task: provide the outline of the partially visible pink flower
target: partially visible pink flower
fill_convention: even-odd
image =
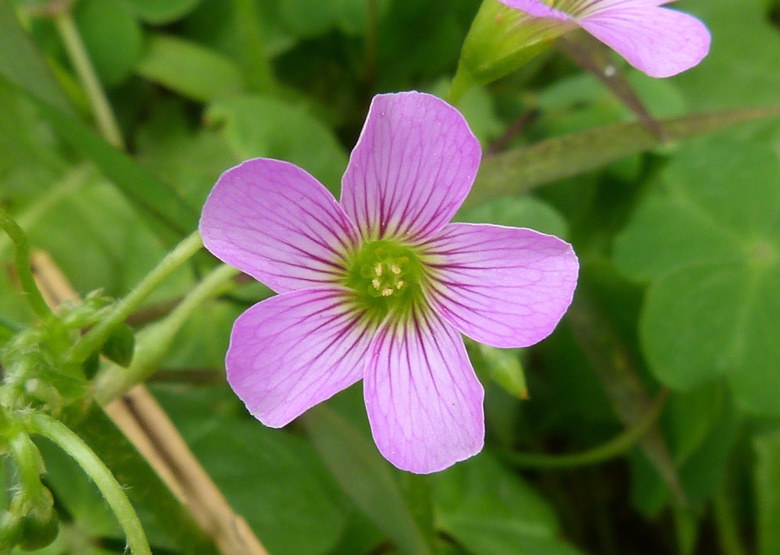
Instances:
[[[710,44],[710,33],[702,22],[693,16],[661,6],[674,0],[549,0],[497,0],[507,6],[522,11],[534,17],[560,21],[561,26],[579,26],[623,56],[631,65],[653,77],[667,77],[675,75],[697,65],[708,53]]]
[[[496,347],[526,347],[550,334],[571,302],[579,266],[571,246],[557,238],[521,228],[449,223],[471,188],[481,157],[481,148],[459,112],[438,98],[417,91],[376,96],[344,176],[340,203],[307,172],[289,163],[268,159],[252,159],[222,174],[207,200],[199,223],[205,246],[219,258],[253,276],[280,294],[252,306],[235,321],[226,361],[228,381],[253,415],[268,426],[281,427],[320,402],[363,378],[365,403],[376,444],[383,455],[399,468],[419,473],[434,472],[480,452],[484,440],[483,390],[472,369],[460,333]]]

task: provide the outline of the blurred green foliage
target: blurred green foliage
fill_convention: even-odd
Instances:
[[[487,383],[488,442],[484,453],[428,479],[432,518],[416,505],[415,483],[381,459],[371,442],[358,384],[286,430],[268,430],[247,415],[224,383],[222,363],[233,318],[268,291],[251,285],[205,304],[184,327],[162,365],[167,380],[154,391],[218,486],[272,554],[370,554],[430,550],[485,555],[716,553],[738,555],[729,536],[765,555],[778,553],[780,503],[780,125],[775,117],[730,127],[770,112],[727,112],[697,119],[684,117],[710,110],[780,107],[780,7],[772,0],[682,0],[672,6],[699,16],[713,32],[712,52],[698,67],[669,80],[655,81],[615,60],[640,99],[675,140],[662,142],[605,86],[554,48],[498,82],[468,91],[459,105],[486,152],[482,171],[460,220],[533,227],[571,240],[582,262],[582,300],[547,342],[512,356],[512,372],[524,371],[530,400],[521,401],[493,382]],[[32,247],[48,252],[81,296],[98,289],[121,298],[197,223],[198,211],[220,172],[247,158],[267,155],[305,167],[335,194],[373,93],[411,89],[445,94],[478,0],[76,0],[71,13],[129,147],[119,153],[96,135],[90,103],[44,2],[17,0],[0,2],[0,202],[28,233]],[[92,485],[70,462],[44,442],[41,446],[62,524],[59,538],[42,553],[123,553],[122,534]],[[560,453],[582,451],[606,441],[637,420],[647,399],[662,386],[673,391],[652,438],[623,456],[593,467],[556,470],[514,468],[501,457],[508,450]],[[152,312],[187,293],[212,262],[204,257],[177,273],[146,302]],[[24,326],[35,320],[8,270],[0,273],[0,321]],[[156,553],[178,553],[188,549],[153,518],[154,491],[135,499]],[[505,356],[473,356],[482,379],[506,366]],[[10,242],[1,236],[0,261],[5,271],[13,260]],[[192,379],[206,374],[209,387]]]

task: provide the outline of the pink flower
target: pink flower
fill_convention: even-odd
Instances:
[[[437,97],[417,92],[376,95],[343,179],[340,203],[310,174],[290,163],[268,159],[252,159],[223,173],[207,200],[199,223],[205,246],[218,257],[280,293],[249,308],[235,323],[226,360],[228,382],[254,416],[268,426],[282,427],[308,409],[361,379],[373,436],[381,453],[397,467],[422,474],[437,471],[480,452],[484,440],[483,390],[468,359],[461,334],[497,347],[526,347],[550,334],[571,302],[579,265],[570,245],[557,238],[526,229],[449,222],[469,192],[481,159],[481,148],[460,113]]]
[[[497,0],[505,5],[524,12],[534,17],[560,21],[562,27],[579,26],[623,56],[631,65],[653,77],[669,77],[696,66],[709,53],[710,35],[704,24],[693,16],[660,6],[674,0],[552,0],[548,2],[540,0]]]

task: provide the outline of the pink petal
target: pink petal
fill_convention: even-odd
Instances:
[[[412,240],[429,235],[444,226],[453,216],[469,192],[477,171],[481,156],[480,146],[463,117],[456,109],[432,95],[416,92],[376,95],[372,102],[363,131],[352,154],[342,182],[341,204],[364,238],[405,237]]]
[[[341,207],[323,185],[305,171],[290,163],[268,159],[252,159],[224,172],[212,190],[202,211],[200,229],[206,248],[223,261],[251,275],[277,292],[284,292],[332,282],[345,274],[344,256],[356,245],[356,231]]]
[[[484,441],[483,390],[468,359],[461,335],[431,311],[416,311],[403,321],[388,320],[378,333],[372,346],[364,383],[364,393],[368,415],[375,441],[380,451],[388,460],[401,469],[417,473],[435,472],[480,452]]]
[[[578,20],[579,24],[591,34],[612,48],[627,60],[634,67],[653,77],[668,77],[684,71],[698,64],[708,54],[710,43],[710,33],[701,21],[690,15],[670,9],[661,7],[634,5],[624,5],[616,3],[612,7],[589,14]]]
[[[499,2],[511,8],[519,10],[535,17],[539,17],[566,20],[568,16],[561,11],[555,9],[551,7],[546,3],[541,0],[499,0]]]
[[[501,3],[511,8],[519,10],[536,17],[564,20],[570,17],[577,18],[588,14],[618,6],[622,7],[634,7],[645,8],[671,2],[675,0],[558,0],[554,2],[555,7],[550,6],[554,3],[542,0],[497,0]]]
[[[369,346],[375,329],[365,321],[354,307],[352,292],[339,287],[328,287],[285,293],[260,302],[243,313],[234,324],[226,360],[228,382],[253,415],[267,426],[282,427],[308,409],[358,381],[362,377]]]
[[[477,341],[498,347],[525,347],[540,341],[552,332],[571,302],[577,279],[578,261],[570,245],[556,237],[521,228],[511,228],[491,225],[449,224],[437,239],[424,246],[428,251],[431,261],[427,263],[433,270],[428,302],[450,323],[461,332]]]

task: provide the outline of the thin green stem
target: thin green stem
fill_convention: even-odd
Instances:
[[[112,332],[114,328],[125,320],[143,301],[149,294],[183,264],[202,248],[202,240],[200,234],[196,231],[180,242],[127,296],[117,302],[112,311],[76,342],[65,355],[65,361],[81,364],[94,352],[100,349]]]
[[[53,19],[69,57],[90,101],[95,119],[102,135],[110,144],[120,149],[125,148],[121,132],[107,98],[95,71],[83,42],[74,22],[70,9],[64,9],[59,11],[54,15]]]
[[[129,547],[132,553],[136,555],[151,555],[151,551],[140,521],[134,509],[119,483],[110,471],[100,459],[83,440],[66,426],[57,420],[46,414],[38,412],[31,412],[23,417],[23,422],[30,433],[41,435],[52,441],[73,458],[93,481],[115,514],[126,536]]]
[[[514,465],[525,468],[565,468],[597,464],[628,452],[652,428],[662,411],[669,394],[668,390],[662,390],[649,408],[635,424],[611,440],[597,447],[579,453],[564,455],[550,455],[514,452],[506,454],[507,460]]]
[[[52,312],[43,298],[36,284],[32,273],[29,254],[29,244],[23,230],[19,226],[1,206],[0,208],[0,225],[12,240],[15,248],[15,259],[19,280],[23,290],[27,294],[27,299],[32,308],[39,317],[44,318],[51,316]]]
[[[716,494],[713,500],[713,507],[714,517],[720,541],[719,543],[722,549],[723,555],[746,555],[747,551],[742,544],[737,524],[735,520],[735,515],[733,505],[729,497],[728,487],[722,486]]]
[[[94,397],[99,404],[104,405],[144,380],[155,371],[177,333],[193,313],[202,303],[223,291],[229,281],[238,274],[239,270],[222,264],[205,277],[165,318],[146,327],[138,334],[135,353],[130,368],[124,368],[111,364],[98,374],[94,383]]]
[[[272,67],[266,52],[259,22],[261,21],[258,11],[259,4],[253,0],[233,0],[233,7],[235,15],[236,33],[241,48],[245,82],[253,92],[267,93],[274,90],[277,86]]]

